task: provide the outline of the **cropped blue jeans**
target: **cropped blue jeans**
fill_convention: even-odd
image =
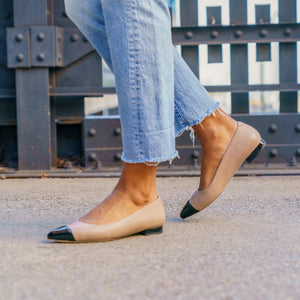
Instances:
[[[116,83],[122,132],[123,151],[122,160],[129,163],[157,163],[174,159],[178,154],[175,147],[175,137],[188,128],[199,123],[207,116],[213,113],[219,104],[213,100],[172,45],[170,17],[166,0],[65,0],[67,14],[87,38],[106,62],[114,74]]]

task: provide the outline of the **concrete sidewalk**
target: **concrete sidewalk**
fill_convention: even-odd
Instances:
[[[46,242],[46,235],[49,230],[67,224],[81,216],[96,204],[111,191],[118,179],[30,179],[0,180],[0,299],[142,299],[300,299],[300,177],[235,177],[220,198],[204,211],[183,222],[179,217],[180,210],[197,186],[198,178],[158,178],[159,193],[165,204],[167,219],[163,234],[146,237],[136,236],[105,243],[77,244],[59,244]]]

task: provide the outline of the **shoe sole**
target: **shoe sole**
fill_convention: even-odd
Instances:
[[[155,234],[159,234],[163,232],[163,228],[162,226],[157,228],[152,229],[148,229],[140,232],[136,234],[141,235],[147,236]]]
[[[140,235],[148,236],[156,234],[160,234],[163,233],[163,226],[161,226],[153,229],[149,229],[136,233],[135,233],[131,235],[126,236],[115,239],[114,239],[103,241],[101,242],[111,241],[119,239],[124,238],[131,236]],[[81,241],[63,240],[48,239],[48,241],[60,243],[89,243],[98,242],[96,241]],[[100,242],[102,241],[97,241]]]

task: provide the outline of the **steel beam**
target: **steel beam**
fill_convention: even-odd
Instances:
[[[231,45],[231,84],[248,84],[248,49],[247,45]],[[230,0],[230,24],[238,25],[241,24],[247,24],[247,0]],[[236,93],[234,91],[231,95],[231,111],[233,114],[238,113],[249,113],[249,97],[248,93]],[[240,36],[240,34],[235,34],[236,36]]]
[[[243,93],[247,92],[268,91],[272,91],[289,92],[296,91],[300,90],[300,84],[294,83],[281,83],[277,84],[265,84],[261,85],[255,84],[256,85],[243,84],[221,85],[210,85],[204,87],[210,92],[232,92]],[[50,88],[49,96],[57,96],[74,97],[79,96],[96,97],[100,97],[107,94],[116,94],[116,88],[105,88],[83,87],[57,87],[55,88]],[[0,99],[15,98],[15,90],[11,89],[0,89]]]
[[[296,42],[293,43],[280,43],[279,49],[280,55],[280,83],[297,83],[297,46]],[[296,22],[297,0],[279,0],[279,22]],[[298,92],[280,92],[280,112],[284,113],[291,112],[298,112]]]
[[[173,43],[177,45],[193,46],[201,44],[214,45],[220,45],[224,43],[238,45],[242,44],[255,43],[262,44],[274,42],[281,42],[292,43],[300,40],[300,24],[290,24],[284,23],[282,24],[268,24],[246,25],[225,26],[213,25],[207,27],[203,26],[193,26],[175,27],[172,29]]]
[[[44,67],[25,69],[20,68],[16,69],[16,87],[17,109],[18,145],[18,166],[19,170],[33,170],[44,169],[49,170],[51,166],[50,121],[50,110],[49,95],[48,91],[49,87],[49,73],[48,68]],[[34,25],[41,26],[47,25],[47,0],[32,0],[24,2],[23,0],[13,0],[14,10],[14,26],[18,27]]]
[[[267,115],[253,115],[235,114],[234,119],[245,122],[255,127],[267,142],[266,150],[259,156],[256,162],[268,164],[277,163],[288,163],[295,158],[296,160],[300,158],[300,123],[299,114]],[[85,156],[85,163],[87,168],[100,169],[103,167],[114,167],[121,166],[120,160],[122,149],[120,121],[118,116],[110,117],[89,116],[85,118],[83,124]],[[192,167],[200,165],[201,155],[200,143],[196,140],[194,146],[187,131],[182,135],[176,139],[176,148],[179,150],[181,159],[173,162],[175,166],[179,165],[183,165]]]
[[[220,25],[222,24],[222,20],[221,16],[222,14],[221,7],[207,7],[207,25],[210,26],[216,25]],[[208,63],[222,63],[223,61],[222,45],[208,45]]]

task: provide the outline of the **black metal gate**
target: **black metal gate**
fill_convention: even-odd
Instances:
[[[120,124],[117,116],[84,116],[84,97],[89,96],[100,96],[115,93],[115,89],[103,87],[102,68],[102,61],[89,43],[68,18],[65,12],[63,0],[0,0],[0,166],[3,172],[18,170],[52,170],[58,168],[71,169],[78,167],[87,170],[101,170],[107,167],[117,167],[121,166],[120,155],[122,150]],[[199,44],[208,45],[208,63],[219,63],[223,60],[222,44],[230,44],[231,78],[229,85],[211,85],[206,88],[211,92],[231,92],[231,112],[236,119],[246,121],[258,129],[268,142],[266,149],[256,162],[267,168],[274,163],[296,167],[300,156],[300,116],[298,111],[297,43],[300,37],[300,26],[297,22],[296,9],[296,0],[278,0],[279,21],[276,25],[270,23],[270,5],[255,5],[257,25],[249,25],[247,19],[247,0],[230,0],[230,21],[228,26],[221,25],[221,7],[206,7],[207,26],[198,26],[198,6],[201,0],[181,0],[180,16],[181,27],[173,27],[173,40],[175,45],[182,45],[181,52],[195,74],[199,77]],[[279,43],[279,82],[275,84],[249,84],[248,43],[256,43],[256,61],[269,61],[271,56],[271,45],[274,41]],[[268,114],[250,114],[249,91],[279,91],[280,108],[278,113]],[[177,147],[180,152],[181,160],[175,160],[173,164],[187,169],[198,164],[201,156],[199,144],[194,148],[187,133],[177,139]]]

